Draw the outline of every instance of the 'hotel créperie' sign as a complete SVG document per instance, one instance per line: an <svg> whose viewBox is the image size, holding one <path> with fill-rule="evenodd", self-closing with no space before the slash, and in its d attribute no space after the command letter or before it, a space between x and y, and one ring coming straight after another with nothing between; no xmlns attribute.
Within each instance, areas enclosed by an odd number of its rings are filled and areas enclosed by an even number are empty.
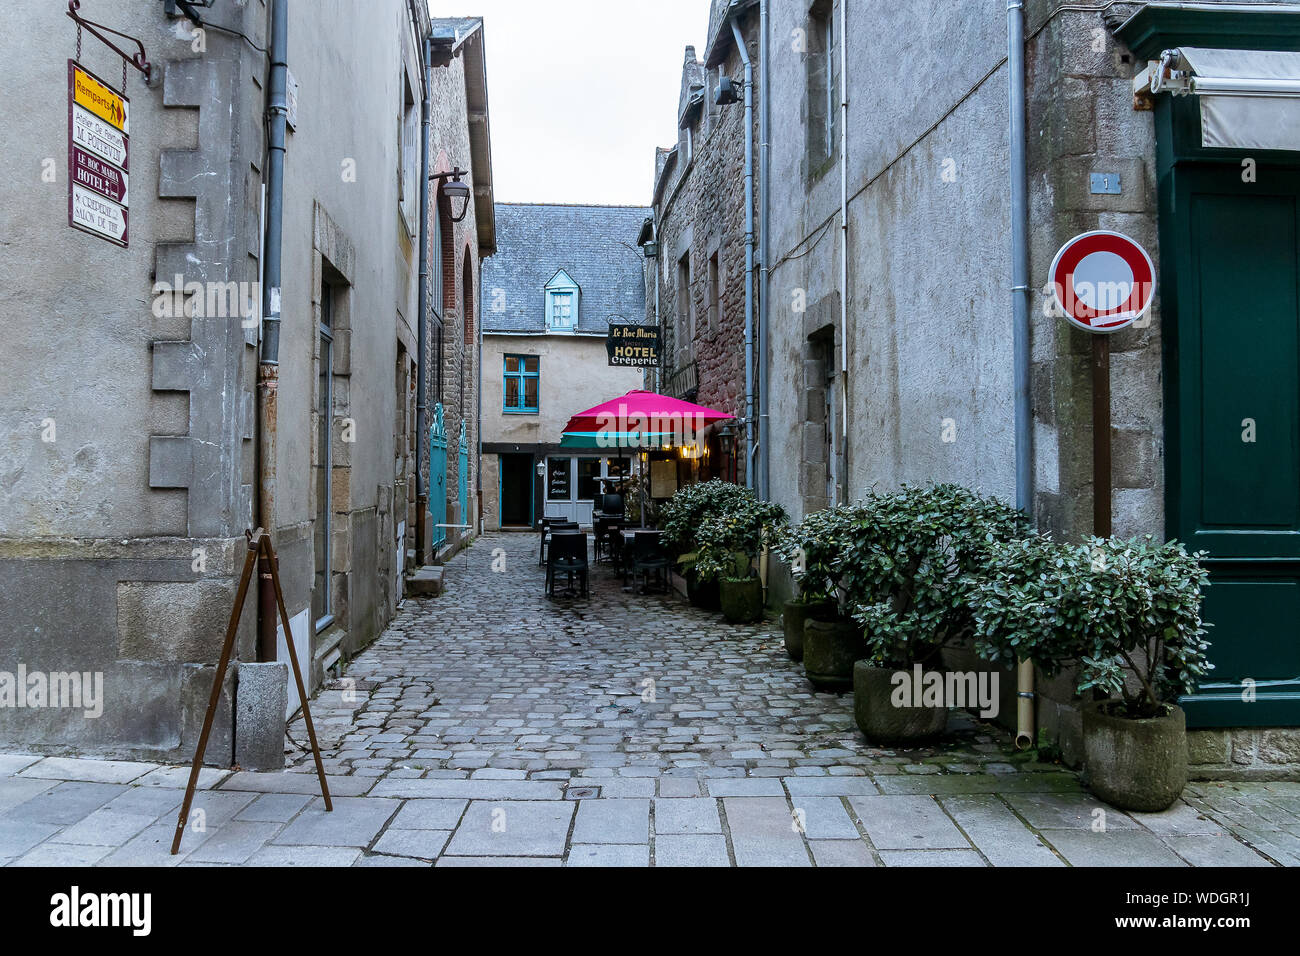
<svg viewBox="0 0 1300 956"><path fill-rule="evenodd" d="M658 327L632 324L616 324L610 323L607 340L608 365L612 366L635 367L655 367L659 365L660 338Z"/></svg>

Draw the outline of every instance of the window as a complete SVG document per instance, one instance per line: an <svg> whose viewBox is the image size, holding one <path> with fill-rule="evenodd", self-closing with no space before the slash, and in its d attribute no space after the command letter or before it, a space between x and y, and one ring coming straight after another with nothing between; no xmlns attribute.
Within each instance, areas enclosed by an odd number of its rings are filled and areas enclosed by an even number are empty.
<svg viewBox="0 0 1300 956"><path fill-rule="evenodd" d="M331 539L332 393L333 289L324 283L321 289L319 334L318 438L316 470L317 512L314 524L314 580L312 602L317 632L326 627L333 621L331 594Z"/></svg>
<svg viewBox="0 0 1300 956"><path fill-rule="evenodd" d="M578 477L577 492L579 501L594 501L600 490L600 484L598 480L601 476L602 462L601 458L577 458Z"/></svg>
<svg viewBox="0 0 1300 956"><path fill-rule="evenodd" d="M547 327L550 332L575 332L579 321L580 289L567 273L561 269L546 286Z"/></svg>
<svg viewBox="0 0 1300 956"><path fill-rule="evenodd" d="M837 81L833 8L832 0L820 0L813 6L809 16L808 42L809 48L806 56L807 116L806 130L809 171L814 171L835 155L836 115L838 107L836 85Z"/></svg>
<svg viewBox="0 0 1300 956"><path fill-rule="evenodd" d="M708 327L710 334L716 333L721 319L720 285L719 264L719 253L715 250L708 261Z"/></svg>
<svg viewBox="0 0 1300 956"><path fill-rule="evenodd" d="M676 292L677 326L676 340L679 357L678 366L686 365L686 358L693 344L695 333L695 311L692 296L689 252L678 261L678 279Z"/></svg>
<svg viewBox="0 0 1300 956"><path fill-rule="evenodd" d="M503 402L503 411L507 413L539 413L539 360L538 356L506 355L504 359Z"/></svg>
<svg viewBox="0 0 1300 956"><path fill-rule="evenodd" d="M415 235L418 217L420 167L421 161L419 104L411 85L409 77L403 68L402 84L403 96L402 110L400 114L398 135L400 156L399 175L399 201L409 233Z"/></svg>

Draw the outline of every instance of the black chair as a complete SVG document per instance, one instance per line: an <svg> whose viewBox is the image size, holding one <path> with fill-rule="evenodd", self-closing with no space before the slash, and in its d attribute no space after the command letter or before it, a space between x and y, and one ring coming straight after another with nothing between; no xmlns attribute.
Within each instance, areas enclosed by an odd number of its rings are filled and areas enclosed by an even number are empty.
<svg viewBox="0 0 1300 956"><path fill-rule="evenodd" d="M624 516L620 513L615 515L607 515L601 514L593 515L593 523L595 554L595 559L598 563L603 559L613 561L616 547L621 544L621 536L625 521Z"/></svg>
<svg viewBox="0 0 1300 956"><path fill-rule="evenodd" d="M551 533L557 530L578 530L579 527L577 523L569 521L564 518L550 517L541 519L539 557L539 566L545 566L546 560L547 546Z"/></svg>
<svg viewBox="0 0 1300 956"><path fill-rule="evenodd" d="M654 573L658 584L665 594L668 589L668 578L670 561L662 546L661 535L658 531L635 531L631 545L629 559L626 564L629 568L634 582L638 574L642 579L641 593L648 593L650 573Z"/></svg>
<svg viewBox="0 0 1300 956"><path fill-rule="evenodd" d="M566 596L575 596L573 583L575 575L581 584L581 597L588 597L587 535L575 527L571 529L560 529L553 526L550 538L550 545L546 568L546 595L553 599L555 595L555 580L558 574L566 574L567 582Z"/></svg>

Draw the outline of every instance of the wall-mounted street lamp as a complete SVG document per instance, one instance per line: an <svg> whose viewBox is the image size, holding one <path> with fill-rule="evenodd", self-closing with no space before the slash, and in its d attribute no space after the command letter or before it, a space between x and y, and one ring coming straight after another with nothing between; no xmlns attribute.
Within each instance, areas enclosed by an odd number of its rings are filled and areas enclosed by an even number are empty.
<svg viewBox="0 0 1300 956"><path fill-rule="evenodd" d="M447 198L451 211L451 222L458 223L464 220L468 212L471 190L469 185L462 181L461 177L469 173L458 166L449 172L431 174L429 180L442 182L442 192ZM457 202L461 204L457 214Z"/></svg>
<svg viewBox="0 0 1300 956"><path fill-rule="evenodd" d="M719 77L718 85L714 103L721 106L730 105L738 102L742 99L741 92L741 85L724 75Z"/></svg>
<svg viewBox="0 0 1300 956"><path fill-rule="evenodd" d="M719 443L725 480L734 481L735 469L734 449L736 433L734 425L729 421L719 428L718 433Z"/></svg>

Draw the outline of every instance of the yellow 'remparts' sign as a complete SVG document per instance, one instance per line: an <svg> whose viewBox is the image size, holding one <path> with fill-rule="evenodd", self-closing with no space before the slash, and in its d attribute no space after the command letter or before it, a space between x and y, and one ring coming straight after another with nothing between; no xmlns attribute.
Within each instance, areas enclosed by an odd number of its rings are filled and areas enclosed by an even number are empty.
<svg viewBox="0 0 1300 956"><path fill-rule="evenodd" d="M78 67L74 71L74 98L76 103L117 128L123 132L129 133L127 103L123 97Z"/></svg>

